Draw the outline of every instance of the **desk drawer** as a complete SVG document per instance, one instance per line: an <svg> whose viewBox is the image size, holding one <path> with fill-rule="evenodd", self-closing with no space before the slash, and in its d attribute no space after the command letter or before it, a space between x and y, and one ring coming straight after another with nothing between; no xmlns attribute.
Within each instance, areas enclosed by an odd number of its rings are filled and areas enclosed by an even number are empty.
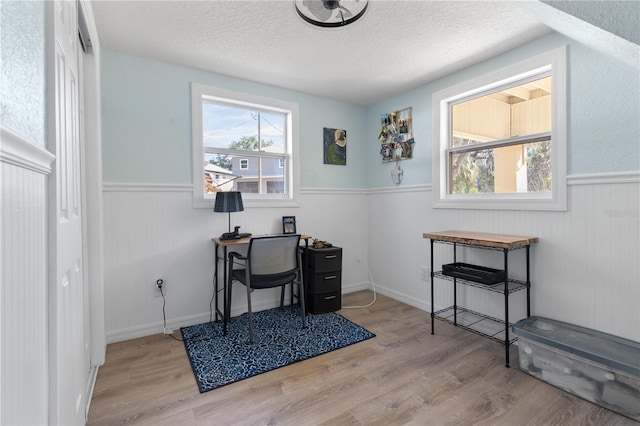
<svg viewBox="0 0 640 426"><path fill-rule="evenodd" d="M341 291L341 271L336 271L332 272L320 273L312 275L314 281L306 284L310 287L314 293L321 293L335 291Z"/></svg>
<svg viewBox="0 0 640 426"><path fill-rule="evenodd" d="M308 267L315 273L335 271L341 270L342 264L342 249L334 247L332 248L318 249L308 248L306 255L307 255Z"/></svg>
<svg viewBox="0 0 640 426"><path fill-rule="evenodd" d="M311 300L311 302L308 307L311 314L315 314L331 312L339 310L341 307L341 293L338 291L334 292L315 294Z"/></svg>

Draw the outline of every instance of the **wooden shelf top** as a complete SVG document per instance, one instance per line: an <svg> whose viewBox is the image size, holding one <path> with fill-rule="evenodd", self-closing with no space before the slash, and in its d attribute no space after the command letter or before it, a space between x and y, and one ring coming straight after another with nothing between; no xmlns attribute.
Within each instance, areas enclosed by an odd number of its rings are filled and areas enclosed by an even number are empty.
<svg viewBox="0 0 640 426"><path fill-rule="evenodd" d="M475 232L469 231L459 231L452 230L429 233L424 233L423 238L431 239L435 241L442 241L454 243L468 244L472 245L508 249L515 249L539 242L537 237L521 236Z"/></svg>

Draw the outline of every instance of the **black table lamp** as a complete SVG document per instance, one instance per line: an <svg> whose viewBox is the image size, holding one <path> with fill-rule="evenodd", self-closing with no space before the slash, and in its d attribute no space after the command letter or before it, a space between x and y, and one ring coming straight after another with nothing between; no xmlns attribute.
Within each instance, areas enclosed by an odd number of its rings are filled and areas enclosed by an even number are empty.
<svg viewBox="0 0 640 426"><path fill-rule="evenodd" d="M229 191L227 192L217 192L214 207L214 212L227 212L229 215L229 233L231 233L230 226L230 213L233 212L243 211L244 210L241 192L237 191Z"/></svg>

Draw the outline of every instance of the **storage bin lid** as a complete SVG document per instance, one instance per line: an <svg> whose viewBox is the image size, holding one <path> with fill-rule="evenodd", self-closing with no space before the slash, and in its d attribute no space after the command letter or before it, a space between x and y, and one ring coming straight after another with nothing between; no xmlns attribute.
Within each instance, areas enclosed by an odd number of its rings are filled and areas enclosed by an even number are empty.
<svg viewBox="0 0 640 426"><path fill-rule="evenodd" d="M581 357L595 362L607 367L629 373L634 376L640 377L640 343L576 325L541 317L532 316L521 320L512 326L514 334Z"/></svg>

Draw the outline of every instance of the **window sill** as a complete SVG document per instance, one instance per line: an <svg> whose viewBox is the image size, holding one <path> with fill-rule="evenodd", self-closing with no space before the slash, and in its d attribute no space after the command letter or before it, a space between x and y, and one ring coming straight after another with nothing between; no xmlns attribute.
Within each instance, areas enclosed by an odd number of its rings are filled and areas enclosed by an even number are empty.
<svg viewBox="0 0 640 426"><path fill-rule="evenodd" d="M243 195L243 205L245 209L250 208L298 208L300 205L297 199L257 199L245 198ZM215 198L205 199L202 198L198 199L194 198L193 203L193 208L200 208L213 209Z"/></svg>

